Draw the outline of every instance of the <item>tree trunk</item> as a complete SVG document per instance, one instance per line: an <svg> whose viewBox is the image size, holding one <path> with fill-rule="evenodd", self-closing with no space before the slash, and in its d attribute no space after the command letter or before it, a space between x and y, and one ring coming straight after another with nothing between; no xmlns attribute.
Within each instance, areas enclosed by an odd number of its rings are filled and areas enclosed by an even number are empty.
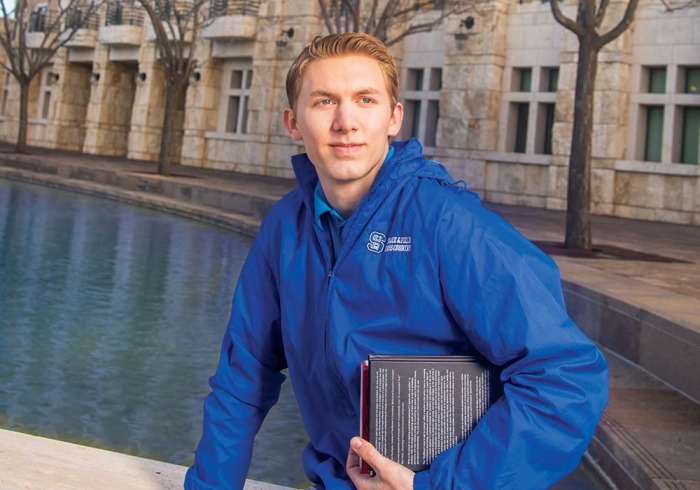
<svg viewBox="0 0 700 490"><path fill-rule="evenodd" d="M15 148L15 153L27 153L27 138L28 114L29 80L19 79L20 91L20 100L19 123L19 129L18 136Z"/></svg>
<svg viewBox="0 0 700 490"><path fill-rule="evenodd" d="M589 39L579 37L579 48L574 103L575 107L569 164L567 199L567 211L565 247L583 250L591 250L592 244L590 221L591 193L590 187L593 119L593 107L598 50Z"/></svg>
<svg viewBox="0 0 700 490"><path fill-rule="evenodd" d="M165 103L163 118L159 157L158 164L158 173L162 175L170 175L170 156L169 151L172 129L172 114L175 107L175 98L180 85L169 83L166 88Z"/></svg>

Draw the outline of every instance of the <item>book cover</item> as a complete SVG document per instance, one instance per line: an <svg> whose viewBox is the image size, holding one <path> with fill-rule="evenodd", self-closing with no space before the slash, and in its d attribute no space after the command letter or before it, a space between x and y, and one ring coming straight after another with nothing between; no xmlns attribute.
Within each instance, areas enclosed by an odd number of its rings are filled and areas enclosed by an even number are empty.
<svg viewBox="0 0 700 490"><path fill-rule="evenodd" d="M436 455L468 438L478 421L503 392L499 379L500 369L475 356L430 356L370 355L368 361L363 362L361 368L361 397L360 401L361 419L360 435L374 445L382 455L415 471L427 469ZM362 467L363 472L370 472L370 468L363 462Z"/></svg>

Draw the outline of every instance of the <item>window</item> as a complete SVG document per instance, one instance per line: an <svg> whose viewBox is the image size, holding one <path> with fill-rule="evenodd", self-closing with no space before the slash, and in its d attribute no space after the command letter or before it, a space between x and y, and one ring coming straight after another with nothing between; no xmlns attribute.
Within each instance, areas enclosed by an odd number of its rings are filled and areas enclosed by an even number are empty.
<svg viewBox="0 0 700 490"><path fill-rule="evenodd" d="M28 27L28 32L45 32L47 27L47 18L49 13L47 5L39 5L30 15L30 19Z"/></svg>
<svg viewBox="0 0 700 490"><path fill-rule="evenodd" d="M700 111L700 106L695 107L691 106L685 106L681 108L682 114L681 150L680 161L682 163L696 164L700 163L699 159ZM684 76L683 92L689 96L695 96L696 98L700 96L700 67L686 67L683 74Z"/></svg>
<svg viewBox="0 0 700 490"><path fill-rule="evenodd" d="M559 69L555 67L556 68L543 68L541 80L542 80L540 91L545 92L557 92L558 90Z"/></svg>
<svg viewBox="0 0 700 490"><path fill-rule="evenodd" d="M3 79L3 85L2 100L0 110L0 115L7 115L7 105L9 94L10 72L5 72Z"/></svg>
<svg viewBox="0 0 700 490"><path fill-rule="evenodd" d="M539 136L536 147L536 152L538 153L552 155L552 133L555 116L555 104L550 103L540 104L538 115L538 130L537 132Z"/></svg>
<svg viewBox="0 0 700 490"><path fill-rule="evenodd" d="M661 162L662 158L662 151L664 124L664 106L660 104L646 104L641 107L641 113L644 130L644 141L643 160L653 162ZM648 94L665 94L666 90L666 85L667 71L666 67L645 67L644 74L643 91Z"/></svg>
<svg viewBox="0 0 700 490"><path fill-rule="evenodd" d="M684 72L685 77L684 89L684 93L689 94L700 94L700 67L687 67Z"/></svg>
<svg viewBox="0 0 700 490"><path fill-rule="evenodd" d="M634 150L633 158L652 162L698 164L700 121L700 66L686 66L670 64L666 66L640 66L639 92L632 95L632 121L636 121L631 127L629 148Z"/></svg>
<svg viewBox="0 0 700 490"><path fill-rule="evenodd" d="M666 93L666 67L649 67L648 70L648 84L647 93Z"/></svg>
<svg viewBox="0 0 700 490"><path fill-rule="evenodd" d="M644 161L661 162L662 142L663 130L664 110L664 106L644 106L646 118Z"/></svg>
<svg viewBox="0 0 700 490"><path fill-rule="evenodd" d="M513 151L517 153L525 153L526 149L529 113L529 103L517 103L513 105L516 116L515 142Z"/></svg>
<svg viewBox="0 0 700 490"><path fill-rule="evenodd" d="M241 134L245 134L247 131L249 97L252 84L252 61L238 61L226 63L224 67L222 79L222 95L219 127L221 131L228 133Z"/></svg>
<svg viewBox="0 0 700 490"><path fill-rule="evenodd" d="M439 99L442 86L442 69L435 67L422 67L418 68L408 68L405 73L403 97L404 101L404 124L400 135L400 139L418 138L426 148L434 148L437 143L437 129L439 117Z"/></svg>
<svg viewBox="0 0 700 490"><path fill-rule="evenodd" d="M514 75L513 79L514 83L514 91L523 92L530 92L531 88L532 68L516 68L514 71Z"/></svg>
<svg viewBox="0 0 700 490"><path fill-rule="evenodd" d="M44 120L48 119L50 113L50 109L53 87L57 79L57 75L52 72L47 68L42 74L41 80L38 118Z"/></svg>
<svg viewBox="0 0 700 490"><path fill-rule="evenodd" d="M700 107L683 107L683 126L681 148L681 163L699 164L698 153L700 126Z"/></svg>
<svg viewBox="0 0 700 490"><path fill-rule="evenodd" d="M552 132L555 118L556 100L556 94L558 87L559 67L514 67L511 72L511 78L510 83L511 91L505 94L508 105L505 151L517 153L552 154Z"/></svg>

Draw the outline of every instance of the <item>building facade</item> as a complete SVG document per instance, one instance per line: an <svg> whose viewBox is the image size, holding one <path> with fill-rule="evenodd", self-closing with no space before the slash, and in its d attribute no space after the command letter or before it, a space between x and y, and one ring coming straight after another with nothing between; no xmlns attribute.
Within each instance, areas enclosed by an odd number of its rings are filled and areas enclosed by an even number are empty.
<svg viewBox="0 0 700 490"><path fill-rule="evenodd" d="M474 3L470 11L446 19L433 31L409 36L391 48L400 64L405 120L400 137L418 136L428 154L445 164L456 178L464 180L487 201L565 210L578 40L553 20L548 3L493 0ZM660 0L641 0L632 27L600 52L594 107L592 191L594 213L641 219L700 225L700 168L698 164L700 112L700 5L669 13ZM303 149L287 136L280 115L287 102L284 85L287 69L300 50L325 28L316 0L210 0L203 10L207 20L199 36L187 43L199 63L187 90L184 106L178 107L173 120L177 131L171 150L173 159L187 165L287 177L292 177L289 156ZM29 144L146 160L157 160L165 89L153 28L136 2L110 0L97 21L81 30L31 85ZM13 143L17 133L18 89L7 73L0 77L0 139ZM610 26L623 14L625 0L610 3ZM561 8L573 17L575 5L565 0ZM428 19L440 12L421 13Z"/></svg>

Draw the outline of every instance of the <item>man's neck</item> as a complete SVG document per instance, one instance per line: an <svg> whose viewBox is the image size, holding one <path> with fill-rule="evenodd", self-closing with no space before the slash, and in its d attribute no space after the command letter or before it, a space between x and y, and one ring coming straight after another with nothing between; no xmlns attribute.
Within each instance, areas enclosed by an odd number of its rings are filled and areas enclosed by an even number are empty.
<svg viewBox="0 0 700 490"><path fill-rule="evenodd" d="M326 200L333 210L345 219L349 218L362 200L372 187L381 172L384 165L391 155L393 155L393 149L391 145L387 145L387 149L384 154L381 165L374 167L370 173L365 178L347 181L328 181L319 175L321 186Z"/></svg>
<svg viewBox="0 0 700 490"><path fill-rule="evenodd" d="M330 185L321 181L321 185L323 189L325 196L330 206L344 218L347 219L352 214L371 187L373 180L369 182L363 181L354 181L346 183L336 182Z"/></svg>

